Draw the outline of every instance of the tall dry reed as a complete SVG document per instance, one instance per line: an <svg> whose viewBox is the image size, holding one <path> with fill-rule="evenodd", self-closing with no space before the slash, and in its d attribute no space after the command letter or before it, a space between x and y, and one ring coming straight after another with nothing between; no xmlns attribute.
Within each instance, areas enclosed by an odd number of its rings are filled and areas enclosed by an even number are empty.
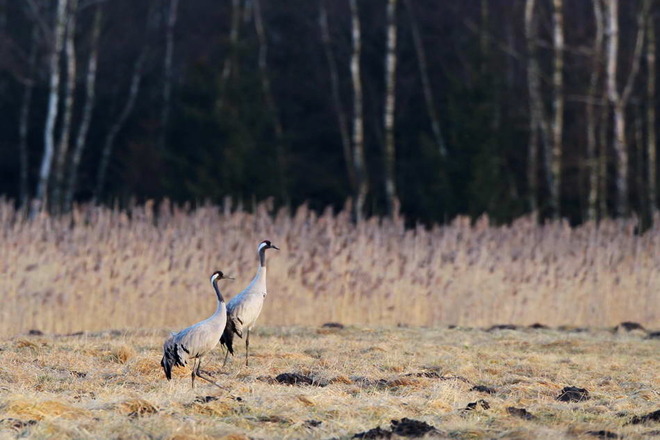
<svg viewBox="0 0 660 440"><path fill-rule="evenodd" d="M283 250L268 253L268 296L259 323L271 325L312 325L335 320L346 324L435 326L452 324L478 326L499 323L606 326L630 319L651 327L660 325L660 230L658 226L639 237L633 234L633 221L609 221L572 228L560 221L540 226L525 217L508 226L493 227L483 218L473 225L463 217L444 227L405 229L401 220L392 221L373 218L355 226L346 212L317 214L303 206L291 214L283 210L275 213L265 204L257 205L255 212L210 206L189 210L163 203L156 211L151 203L125 211L81 205L70 215L56 218L45 215L26 221L8 202L0 202L0 335L11 335L34 328L59 333L110 328L181 328L213 312L215 301L208 277L217 268L238 278L220 285L228 298L248 284L257 267L256 244L269 238Z"/></svg>

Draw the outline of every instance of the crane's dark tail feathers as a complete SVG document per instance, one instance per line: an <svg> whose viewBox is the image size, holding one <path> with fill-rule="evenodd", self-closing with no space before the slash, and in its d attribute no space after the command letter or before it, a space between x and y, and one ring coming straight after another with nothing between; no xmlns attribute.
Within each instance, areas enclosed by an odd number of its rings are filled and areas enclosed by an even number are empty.
<svg viewBox="0 0 660 440"><path fill-rule="evenodd" d="M166 341L164 345L164 352L163 357L161 361L161 365L165 373L167 379L171 381L171 372L173 366L185 366L184 360L180 357L177 344L170 340ZM182 345L181 347L184 351L188 351Z"/></svg>
<svg viewBox="0 0 660 440"><path fill-rule="evenodd" d="M228 319L226 325L224 332L220 339L220 343L225 346L230 353L234 356L233 343L234 335L236 331L235 325L232 319Z"/></svg>

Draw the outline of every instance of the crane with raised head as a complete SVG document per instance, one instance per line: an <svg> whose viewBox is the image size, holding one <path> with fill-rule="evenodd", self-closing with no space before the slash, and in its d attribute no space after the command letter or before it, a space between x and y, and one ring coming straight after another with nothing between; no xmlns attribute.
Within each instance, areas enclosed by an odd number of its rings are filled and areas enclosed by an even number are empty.
<svg viewBox="0 0 660 440"><path fill-rule="evenodd" d="M222 271L215 271L210 279L217 298L217 307L215 313L209 318L171 335L165 342L163 346L163 356L161 363L167 379L171 381L171 373L173 366L187 366L189 361L192 360L192 388L194 388L195 377L199 377L219 387L221 386L201 372L201 359L216 346L226 326L227 318L227 309L225 301L218 287L218 281L222 279L234 279L224 275Z"/></svg>
<svg viewBox="0 0 660 440"><path fill-rule="evenodd" d="M245 364L248 367L250 332L260 314L267 292L266 277L267 273L265 252L269 249L279 250L280 249L268 240L264 240L258 246L257 252L259 260L259 265L255 276L246 288L241 292L230 300L227 306L227 324L220 341L227 349L223 366L226 364L229 353L234 354L233 343L234 334L241 338L245 332L246 355Z"/></svg>

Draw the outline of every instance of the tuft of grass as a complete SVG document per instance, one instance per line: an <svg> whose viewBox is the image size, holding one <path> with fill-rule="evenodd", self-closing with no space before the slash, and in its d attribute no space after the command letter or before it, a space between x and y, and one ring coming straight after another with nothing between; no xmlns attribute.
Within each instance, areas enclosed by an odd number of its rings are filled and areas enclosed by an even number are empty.
<svg viewBox="0 0 660 440"><path fill-rule="evenodd" d="M125 364L136 355L135 349L128 345L123 344L118 346L113 347L111 351L111 358L116 362L121 364Z"/></svg>

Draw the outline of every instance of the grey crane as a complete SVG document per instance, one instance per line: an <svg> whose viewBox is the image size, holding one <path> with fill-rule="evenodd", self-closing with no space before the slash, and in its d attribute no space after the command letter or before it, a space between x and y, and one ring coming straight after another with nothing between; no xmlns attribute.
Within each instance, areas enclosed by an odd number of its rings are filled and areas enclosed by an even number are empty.
<svg viewBox="0 0 660 440"><path fill-rule="evenodd" d="M227 324L220 340L221 344L226 346L227 350L223 366L226 364L229 353L234 354L233 343L234 334L241 338L245 330L246 356L245 365L248 367L250 331L255 323L260 314L264 300L267 294L266 275L267 274L265 253L267 249L271 249L280 250L277 246L273 245L269 240L264 240L259 245L257 251L259 259L259 265L256 274L248 286L241 292L230 300L227 307Z"/></svg>
<svg viewBox="0 0 660 440"><path fill-rule="evenodd" d="M222 271L215 271L210 279L217 297L217 307L215 313L209 318L171 335L165 342L163 346L163 356L161 363L167 379L171 380L172 366L186 366L191 359L193 360L191 377L193 389L196 376L201 378L219 387L218 383L201 373L201 363L203 356L210 352L217 344L225 328L227 320L227 308L223 297L218 287L218 281L222 279L234 279L224 275Z"/></svg>

